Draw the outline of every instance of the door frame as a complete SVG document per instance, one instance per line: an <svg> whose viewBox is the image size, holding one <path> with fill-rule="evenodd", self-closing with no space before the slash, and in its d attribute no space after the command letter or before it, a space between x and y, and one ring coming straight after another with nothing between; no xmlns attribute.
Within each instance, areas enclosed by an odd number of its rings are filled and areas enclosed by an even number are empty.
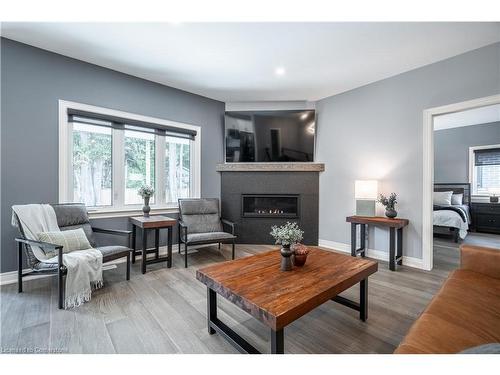
<svg viewBox="0 0 500 375"><path fill-rule="evenodd" d="M422 180L423 196L422 227L422 256L423 268L430 271L433 267L433 220L432 216L433 206L434 164L434 130L433 121L435 116L446 114L459 112L489 105L500 104L500 94L456 103L423 110L423 176Z"/></svg>

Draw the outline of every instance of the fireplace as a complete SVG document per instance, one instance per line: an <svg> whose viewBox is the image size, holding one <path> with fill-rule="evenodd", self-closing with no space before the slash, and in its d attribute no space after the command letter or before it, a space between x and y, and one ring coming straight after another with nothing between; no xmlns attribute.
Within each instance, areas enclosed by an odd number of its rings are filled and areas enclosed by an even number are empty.
<svg viewBox="0 0 500 375"><path fill-rule="evenodd" d="M319 176L320 170L314 169L323 166L315 163L310 164L306 163L291 164L283 163L274 167L269 165L274 163L229 163L220 165L221 181L221 213L222 217L235 223L238 244L274 244L274 240L270 234L272 226L284 224L288 221L297 223L304 232L303 242L308 245L318 245L319 193Z"/></svg>
<svg viewBox="0 0 500 375"><path fill-rule="evenodd" d="M256 218L260 217L291 218L299 218L299 195L294 195L286 194L288 195L261 194L257 195L247 194L242 194L242 214L241 212L242 217L251 217Z"/></svg>

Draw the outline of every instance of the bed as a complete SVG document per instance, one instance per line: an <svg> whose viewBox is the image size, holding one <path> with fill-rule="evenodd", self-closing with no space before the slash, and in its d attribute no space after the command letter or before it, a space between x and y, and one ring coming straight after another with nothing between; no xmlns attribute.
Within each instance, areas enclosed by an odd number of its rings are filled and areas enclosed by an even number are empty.
<svg viewBox="0 0 500 375"><path fill-rule="evenodd" d="M434 201L433 212L433 218L434 234L448 234L452 236L455 242L462 240L467 236L468 230L471 223L470 207L471 197L470 183L436 183L434 186L434 192L453 192L453 194L462 194L463 198L461 204L437 204Z"/></svg>

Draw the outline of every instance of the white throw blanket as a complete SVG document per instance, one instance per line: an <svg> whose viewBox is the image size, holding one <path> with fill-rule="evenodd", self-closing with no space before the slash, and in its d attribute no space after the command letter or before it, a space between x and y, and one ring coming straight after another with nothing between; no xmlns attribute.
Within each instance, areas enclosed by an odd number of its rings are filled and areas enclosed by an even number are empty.
<svg viewBox="0 0 500 375"><path fill-rule="evenodd" d="M75 251L67 253L67 249L63 249L63 263L67 269L64 306L65 309L76 307L90 300L92 291L103 287L102 272L102 252L92 248L91 249ZM60 230L57 224L57 219L53 207L46 204L30 204L28 205L15 205L12 207L13 211L17 216L21 224L24 234L27 239L38 241L38 234L42 232L55 231ZM40 247L32 246L31 247L35 256L39 261L47 263L58 263L58 256L48 257ZM13 214L12 221L13 225L18 225Z"/></svg>

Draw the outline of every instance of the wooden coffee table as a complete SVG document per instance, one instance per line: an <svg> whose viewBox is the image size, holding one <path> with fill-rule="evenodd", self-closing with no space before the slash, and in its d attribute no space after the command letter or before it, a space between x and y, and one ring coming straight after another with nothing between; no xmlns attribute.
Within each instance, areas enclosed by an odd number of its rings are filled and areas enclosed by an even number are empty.
<svg viewBox="0 0 500 375"><path fill-rule="evenodd" d="M294 267L293 271L280 272L280 251L276 250L210 266L197 270L196 278L207 286L207 317L209 334L219 333L242 353L259 353L256 348L217 318L217 293L224 297L269 327L271 332L271 353L284 353L284 327L325 302L332 300L359 311L361 321L367 320L368 292L368 276L376 272L378 268L377 262L366 259L353 257L312 247L304 267ZM355 302L337 295L360 282L360 302Z"/></svg>

